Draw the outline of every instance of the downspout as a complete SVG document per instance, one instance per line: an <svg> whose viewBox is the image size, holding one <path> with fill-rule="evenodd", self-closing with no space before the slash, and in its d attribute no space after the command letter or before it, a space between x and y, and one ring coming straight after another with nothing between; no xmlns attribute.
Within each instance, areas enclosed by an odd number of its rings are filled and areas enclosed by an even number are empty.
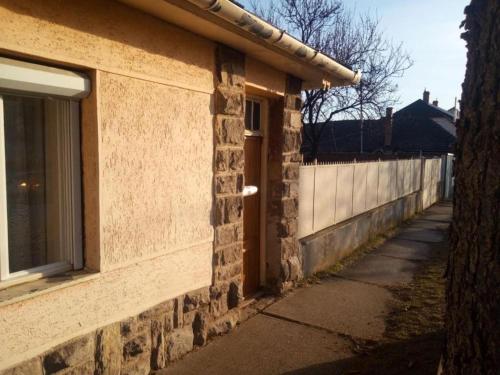
<svg viewBox="0 0 500 375"><path fill-rule="evenodd" d="M267 43L277 47L289 54L291 54L307 63L318 67L330 76L346 85L354 85L360 83L361 71L354 72L338 63L330 57L310 47L283 31L257 17L228 0L187 0L195 5L260 38Z"/></svg>

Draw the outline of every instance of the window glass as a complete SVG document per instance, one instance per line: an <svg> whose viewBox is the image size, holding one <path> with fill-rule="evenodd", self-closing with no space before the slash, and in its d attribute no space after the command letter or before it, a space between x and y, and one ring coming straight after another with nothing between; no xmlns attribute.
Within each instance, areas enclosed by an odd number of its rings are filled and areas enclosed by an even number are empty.
<svg viewBox="0 0 500 375"><path fill-rule="evenodd" d="M38 99L8 96L4 96L4 124L7 204L9 259L9 265L10 273L42 265L47 264L46 233L45 166L45 152L43 110L43 101Z"/></svg>
<svg viewBox="0 0 500 375"><path fill-rule="evenodd" d="M69 119L60 108L68 108L68 101L8 95L3 95L4 115L5 167L6 183L9 273L11 273L65 260L63 255L61 243L64 213L62 202L65 198L64 186L66 182L61 157L62 144L67 142L58 127L69 127Z"/></svg>
<svg viewBox="0 0 500 375"><path fill-rule="evenodd" d="M260 130L260 103L258 102L253 102L253 119L252 130L256 131Z"/></svg>
<svg viewBox="0 0 500 375"><path fill-rule="evenodd" d="M245 107L245 129L250 130L252 130L252 101L248 100L246 100Z"/></svg>

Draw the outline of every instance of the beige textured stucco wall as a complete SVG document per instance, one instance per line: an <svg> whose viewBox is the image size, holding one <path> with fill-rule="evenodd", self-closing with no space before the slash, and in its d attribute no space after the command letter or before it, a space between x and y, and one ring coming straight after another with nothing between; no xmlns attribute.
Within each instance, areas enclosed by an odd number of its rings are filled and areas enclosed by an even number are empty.
<svg viewBox="0 0 500 375"><path fill-rule="evenodd" d="M279 71L264 63L247 56L246 59L246 84L250 85L262 90L265 93L283 95L285 90L286 76L284 72Z"/></svg>
<svg viewBox="0 0 500 375"><path fill-rule="evenodd" d="M89 222L97 227L94 231L100 236L94 248L100 254L88 254L88 260L102 272L90 280L45 292L22 301L0 304L0 330L2 337L0 348L0 369L31 357L69 339L107 324L139 313L161 302L195 289L210 285L212 277L213 225L211 218L213 199L213 139L214 43L201 38L113 1L12 1L0 0L0 50L8 55L29 55L36 61L50 60L60 65L81 67L93 80L93 96L82 107L84 129L84 163L96 164L84 187L97 194L98 205L85 213L95 215Z"/></svg>
<svg viewBox="0 0 500 375"><path fill-rule="evenodd" d="M211 105L210 95L111 74L103 73L100 77L99 103L101 123L101 225L102 230L101 271L160 254L170 253L200 243L210 243L213 239L213 228L210 220L212 201L213 155L213 139Z"/></svg>
<svg viewBox="0 0 500 375"><path fill-rule="evenodd" d="M45 0L41 1L29 0L0 0L0 50L11 51L75 65L102 70L164 83L179 85L208 93L213 93L213 43L186 31L114 1L108 0Z"/></svg>

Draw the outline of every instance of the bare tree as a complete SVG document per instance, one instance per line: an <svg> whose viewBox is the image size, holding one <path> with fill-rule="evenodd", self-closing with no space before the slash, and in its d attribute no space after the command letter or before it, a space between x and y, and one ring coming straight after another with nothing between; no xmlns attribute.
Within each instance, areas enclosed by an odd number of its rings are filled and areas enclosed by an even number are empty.
<svg viewBox="0 0 500 375"><path fill-rule="evenodd" d="M467 65L461 103L461 115L457 127L457 140L455 174L454 210L450 241L450 252L447 276L447 304L446 319L447 337L443 373L448 375L463 374L498 374L500 367L500 43L500 24L498 20L500 13L500 2L496 0L473 0L466 9L465 32L463 36L467 43Z"/></svg>
<svg viewBox="0 0 500 375"><path fill-rule="evenodd" d="M353 11L348 10L337 0L276 0L266 7L262 6L262 2L252 0L250 4L253 12L284 29L303 42L331 56L340 63L352 69L359 69L363 72L361 84L354 87L338 87L328 90L324 89L306 90L304 94L304 101L302 111L304 124L308 124L308 130L304 132L304 137L310 146L309 158L316 158L319 140L325 128L326 123L335 117L350 118L359 118L362 104L363 118L375 118L381 116L386 107L394 105L398 101L396 79L402 76L412 64L410 57L403 49L402 44L396 44L384 37L379 19L368 14L356 16Z"/></svg>

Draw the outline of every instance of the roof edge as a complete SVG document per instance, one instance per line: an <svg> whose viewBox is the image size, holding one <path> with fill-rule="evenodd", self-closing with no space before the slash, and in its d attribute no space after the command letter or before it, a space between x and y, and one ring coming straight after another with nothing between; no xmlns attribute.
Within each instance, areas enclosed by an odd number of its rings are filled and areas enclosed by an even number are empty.
<svg viewBox="0 0 500 375"><path fill-rule="evenodd" d="M328 56L301 42L284 31L279 29L235 4L229 0L185 0L200 8L236 26L245 32L257 37L272 47L278 48L287 54L299 59L308 65L312 66L327 74L325 78L328 82L332 81L336 82L336 86L345 86L359 84L361 77L361 73L359 70L355 72L347 68Z"/></svg>

